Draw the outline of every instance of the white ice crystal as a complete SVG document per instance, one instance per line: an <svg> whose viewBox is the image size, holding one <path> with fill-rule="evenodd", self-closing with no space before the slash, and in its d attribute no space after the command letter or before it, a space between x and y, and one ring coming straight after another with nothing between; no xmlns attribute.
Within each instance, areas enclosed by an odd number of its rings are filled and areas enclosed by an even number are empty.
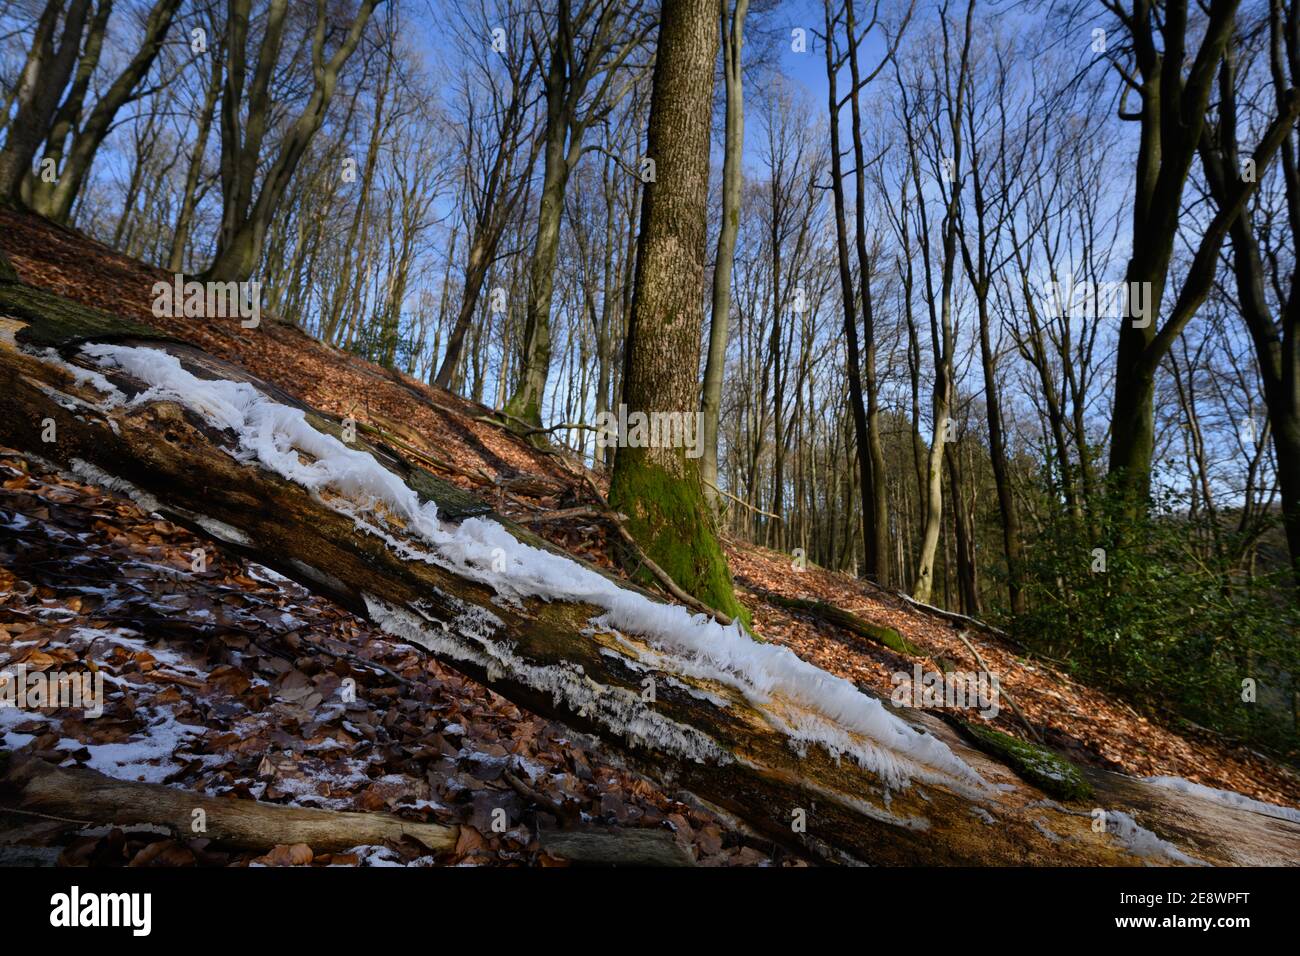
<svg viewBox="0 0 1300 956"><path fill-rule="evenodd" d="M1159 858L1189 865L1206 865L1203 861L1190 857L1177 847L1143 827L1128 813L1116 810L1109 810L1106 814L1106 831L1113 835L1134 855L1150 858Z"/></svg>

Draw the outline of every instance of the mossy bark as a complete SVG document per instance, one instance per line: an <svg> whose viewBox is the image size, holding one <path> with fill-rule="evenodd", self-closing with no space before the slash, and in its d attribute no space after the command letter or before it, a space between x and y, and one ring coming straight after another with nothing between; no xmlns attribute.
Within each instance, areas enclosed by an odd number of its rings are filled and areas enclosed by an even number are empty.
<svg viewBox="0 0 1300 956"><path fill-rule="evenodd" d="M635 449L621 449L616 461L615 480L611 485L610 504L615 510L627 516L626 527L649 557L669 574L678 585L705 604L732 617L748 618L735 596L731 577L715 528L713 515L704 496L694 463L687 465L687 474L676 476L650 461L634 461ZM653 576L645 571L640 575L644 584L653 584ZM628 563L635 569L636 556L628 555Z"/></svg>
<svg viewBox="0 0 1300 956"><path fill-rule="evenodd" d="M163 339L158 332L132 321L77 303L41 289L16 282L0 282L0 313L17 318L27 323L18 335L19 340L32 346L63 351L80 342L89 340L106 341L118 339ZM4 263L0 263L0 280L2 276Z"/></svg>
<svg viewBox="0 0 1300 956"><path fill-rule="evenodd" d="M789 609L803 612L889 649L900 655L912 657L924 655L924 651L909 641L894 628L873 623L840 608L823 601L784 597L774 593L768 593L763 597L770 602Z"/></svg>
<svg viewBox="0 0 1300 956"><path fill-rule="evenodd" d="M1024 779L1054 798L1074 801L1083 800L1093 795L1092 788L1079 769L1072 762L1048 749L1010 736L988 727L966 722L961 727L981 750L1004 761Z"/></svg>

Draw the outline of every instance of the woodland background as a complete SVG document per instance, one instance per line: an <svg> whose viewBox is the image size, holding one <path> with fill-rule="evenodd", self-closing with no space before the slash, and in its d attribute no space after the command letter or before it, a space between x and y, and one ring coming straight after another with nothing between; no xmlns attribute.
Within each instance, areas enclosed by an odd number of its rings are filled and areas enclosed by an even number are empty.
<svg viewBox="0 0 1300 956"><path fill-rule="evenodd" d="M1096 682L1271 749L1292 753L1297 739L1297 582L1300 578L1300 297L1296 291L1300 18L1295 0L1180 2L723 2L714 124L701 400L708 438L702 472L725 532L1010 628L1036 652ZM204 278L261 280L267 313L326 342L485 403L606 467L590 424L622 395L658 8L648 0L287 1L283 0L0 0L0 187L8 198L142 260ZM1059 315L1045 283L1149 281L1161 305L1148 329L1120 318ZM1246 678L1259 682L1262 708L1242 699Z"/></svg>

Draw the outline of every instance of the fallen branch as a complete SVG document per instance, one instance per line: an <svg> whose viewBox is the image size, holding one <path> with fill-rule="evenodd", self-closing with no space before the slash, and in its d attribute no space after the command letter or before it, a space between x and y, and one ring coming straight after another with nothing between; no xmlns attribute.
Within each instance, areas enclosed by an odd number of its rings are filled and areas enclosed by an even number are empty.
<svg viewBox="0 0 1300 956"><path fill-rule="evenodd" d="M823 601L798 598L789 598L774 592L761 592L765 600L785 608L806 613L820 621L843 629L904 656L923 656L925 651L905 639L895 628L875 624L845 610Z"/></svg>
<svg viewBox="0 0 1300 956"><path fill-rule="evenodd" d="M704 480L702 481L707 487L720 494L732 500L746 508L758 514L780 521L785 521L781 516L770 512L764 511L756 506L744 501L732 493L718 487L711 482Z"/></svg>
<svg viewBox="0 0 1300 956"><path fill-rule="evenodd" d="M580 517L601 518L608 517L607 513L595 508L584 506L575 507L547 512L522 519L526 524L535 524L556 522Z"/></svg>
<svg viewBox="0 0 1300 956"><path fill-rule="evenodd" d="M999 683L999 696L1005 698L1024 725L1039 743L1043 743L1043 737L1028 719L1011 694ZM979 653L967 638L965 632L959 632L957 636L971 653L975 659L977 665L983 673L992 675L992 672L985 663Z"/></svg>
<svg viewBox="0 0 1300 956"><path fill-rule="evenodd" d="M953 623L965 625L989 633L1023 649L1025 645L1005 631L972 617L948 610L920 601L902 591L898 591L894 594L906 604L921 610L931 615L944 619Z"/></svg>
<svg viewBox="0 0 1300 956"><path fill-rule="evenodd" d="M16 798L20 810L67 818L90 824L134 825L149 824L164 826L180 837L203 836L239 848L264 849L280 844L306 843L318 852L338 852L357 846L399 842L411 837L435 852L449 851L457 844L458 828L406 820L388 813L361 813L299 808L232 798L208 796L163 785L120 781L86 768L62 769L37 758L13 758L3 781Z"/></svg>
<svg viewBox="0 0 1300 956"><path fill-rule="evenodd" d="M626 828L618 829L563 831L541 831L538 836L541 849L549 855L581 865L619 866L691 867L697 865L689 852L677 844L671 833L663 830Z"/></svg>

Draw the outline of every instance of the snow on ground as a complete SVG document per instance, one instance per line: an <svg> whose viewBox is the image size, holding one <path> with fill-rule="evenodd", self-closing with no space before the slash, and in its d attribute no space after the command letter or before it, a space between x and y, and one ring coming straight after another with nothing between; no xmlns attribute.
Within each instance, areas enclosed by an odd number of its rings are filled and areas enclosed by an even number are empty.
<svg viewBox="0 0 1300 956"><path fill-rule="evenodd" d="M160 783L180 769L180 763L173 757L186 749L187 744L203 735L207 728L183 724L166 708L140 708L137 714L145 723L144 729L131 735L131 739L123 742L88 744L70 737L61 737L52 749L69 752L85 750L88 755L80 764L117 779ZM57 722L49 715L41 711L15 707L0 707L0 736L6 749L19 750L35 738L35 734L11 731L15 726L46 722L52 730L57 729Z"/></svg>
<svg viewBox="0 0 1300 956"><path fill-rule="evenodd" d="M234 458L259 465L319 495L325 490L345 496L358 511L332 500L326 504L353 518L363 530L381 535L406 559L427 560L494 588L501 600L516 601L526 597L585 602L605 609L594 625L640 635L660 650L672 653L683 673L718 681L740 691L752 704L769 712L774 701L789 702L789 720L776 720L796 743L818 743L836 757L847 755L896 786L929 769L966 785L984 788L984 781L943 743L891 715L881 702L860 693L852 683L806 663L787 648L755 642L737 624L729 627L680 607L651 601L568 558L521 543L497 522L474 517L455 525L441 523L434 502L421 503L415 492L367 453L353 449L309 425L303 411L273 401L245 382L200 379L185 370L177 358L159 349L97 344L84 346L82 353L105 369L119 368L149 386L130 401L132 405L164 400L178 402L235 436ZM398 516L409 530L435 549L429 554L384 532L383 509Z"/></svg>

